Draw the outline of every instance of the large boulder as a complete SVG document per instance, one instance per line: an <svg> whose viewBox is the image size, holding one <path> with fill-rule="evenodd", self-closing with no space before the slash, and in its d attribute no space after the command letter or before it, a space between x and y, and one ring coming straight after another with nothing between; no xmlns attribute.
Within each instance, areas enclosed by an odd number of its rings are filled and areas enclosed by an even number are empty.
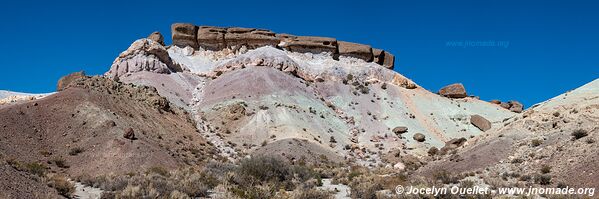
<svg viewBox="0 0 599 199"><path fill-rule="evenodd" d="M198 42L196 36L198 32L198 27L192 24L182 23L174 23L176 24L172 24L171 28L172 36L172 41L173 45L178 46L182 48L189 46L195 49L198 49Z"/></svg>
<svg viewBox="0 0 599 199"><path fill-rule="evenodd" d="M254 49L259 47L268 46L276 47L280 43L279 39L275 35L275 33L269 30L251 28L247 28L231 27L233 28L228 28L226 33L224 36L226 46L233 49L237 49L243 46L249 49Z"/></svg>
<svg viewBox="0 0 599 199"><path fill-rule="evenodd" d="M399 127L394 127L396 128L392 129L392 132L398 136L400 136L402 134L407 132L408 130L408 128L404 126L397 126Z"/></svg>
<svg viewBox="0 0 599 199"><path fill-rule="evenodd" d="M490 103L500 105L502 102L499 100L493 100L489 101Z"/></svg>
<svg viewBox="0 0 599 199"><path fill-rule="evenodd" d="M470 119L471 124L472 124L478 128L482 131L486 131L490 129L491 129L492 125L490 121L483 117L479 115L472 115Z"/></svg>
<svg viewBox="0 0 599 199"><path fill-rule="evenodd" d="M152 33L147 37L147 39L152 40L162 45L164 45L164 38L162 34L160 32L156 31Z"/></svg>
<svg viewBox="0 0 599 199"><path fill-rule="evenodd" d="M198 30L197 36L197 40L199 47L208 50L216 51L224 49L226 47L225 38L225 34L227 33L227 29L225 28L209 26L200 26Z"/></svg>
<svg viewBox="0 0 599 199"><path fill-rule="evenodd" d="M456 83L444 87L439 90L439 94L446 97L453 98L463 98L468 96L464 87L461 83Z"/></svg>
<svg viewBox="0 0 599 199"><path fill-rule="evenodd" d="M134 140L136 139L134 131L132 128L127 128L124 132L123 137L130 140Z"/></svg>
<svg viewBox="0 0 599 199"><path fill-rule="evenodd" d="M424 134L420 133L416 133L415 135L414 133L413 139L419 142L424 142L426 138Z"/></svg>
<svg viewBox="0 0 599 199"><path fill-rule="evenodd" d="M71 74L64 76L60 78L57 84L57 91L61 91L67 88L68 85L75 80L81 78L85 77L85 73L84 71L80 71L80 72L71 73Z"/></svg>
<svg viewBox="0 0 599 199"><path fill-rule="evenodd" d="M337 54L337 40L334 38L323 37L305 36L295 36L287 34L277 34L277 36L281 42L279 46L293 52L306 53L308 52L316 54L324 52L329 53L334 56L338 55Z"/></svg>
<svg viewBox="0 0 599 199"><path fill-rule="evenodd" d="M368 45L342 41L338 41L339 51L339 55L341 56L345 56L352 57L364 60L364 61L369 62L373 60L373 55L372 48Z"/></svg>
<svg viewBox="0 0 599 199"><path fill-rule="evenodd" d="M519 103L521 102L515 101L510 101L508 102L509 106L509 110L513 112L520 113L523 111L523 104Z"/></svg>

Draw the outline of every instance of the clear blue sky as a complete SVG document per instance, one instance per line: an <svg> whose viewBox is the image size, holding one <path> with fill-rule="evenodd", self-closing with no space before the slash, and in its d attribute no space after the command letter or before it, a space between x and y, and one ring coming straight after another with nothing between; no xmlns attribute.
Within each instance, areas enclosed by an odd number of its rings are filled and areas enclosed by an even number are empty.
<svg viewBox="0 0 599 199"><path fill-rule="evenodd" d="M0 35L1 41L0 56L1 60L0 89L27 92L54 92L57 79L63 75L84 69L88 74L101 74L108 70L115 57L135 40L146 36L154 30L162 31L170 44L170 24L174 22L187 22L204 25L256 27L300 35L328 36L343 40L370 44L375 47L386 49L397 56L396 70L433 92L445 85L456 82L463 82L470 94L477 95L486 100L495 99L505 100L516 99L528 106L582 85L599 77L599 4L592 1L487 1L340 1L336 2L322 1L182 1L177 3L169 1L112 1L107 0L93 3L80 1L67 2L51 1L4 2L0 9L1 25ZM509 42L508 46L473 46L463 47L451 46L464 41L480 42L484 41Z"/></svg>

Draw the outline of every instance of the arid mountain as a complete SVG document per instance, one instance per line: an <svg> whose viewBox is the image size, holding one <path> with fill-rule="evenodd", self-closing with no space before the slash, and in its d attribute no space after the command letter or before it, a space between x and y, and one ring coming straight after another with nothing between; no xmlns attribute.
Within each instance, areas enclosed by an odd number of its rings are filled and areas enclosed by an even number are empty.
<svg viewBox="0 0 599 199"><path fill-rule="evenodd" d="M354 56L346 50L332 38L328 38L339 51L328 51L313 47L321 44L300 43L294 48L287 48L289 42L283 39L277 46L269 43L253 42L250 48L225 48L213 51L179 45L163 47L160 43L149 39L138 40L115 60L112 67L105 75L125 82L156 87L159 93L174 103L192 112L199 127L224 156L232 158L242 157L272 143L298 139L318 150L311 152L317 156L324 154L332 159L356 161L368 166L393 165L398 162L383 161L382 156L395 152L425 157L428 147L442 147L446 141L456 138L467 138L481 134L481 130L470 123L470 115L481 115L496 126L505 119L516 114L493 104L472 97L448 98L429 92L398 73L363 56ZM280 149L279 153L287 155L289 159L297 159L290 150ZM418 133L424 135L426 141L420 142L412 139ZM400 135L393 132L396 127L408 129ZM365 51L373 53L368 45ZM311 49L308 53L300 49ZM201 30L197 35L202 38Z"/></svg>
<svg viewBox="0 0 599 199"><path fill-rule="evenodd" d="M487 186L598 186L595 177L598 163L595 143L599 120L599 80L525 110L519 102L482 101L467 92L462 84L452 84L433 93L397 72L395 56L384 50L327 37L297 36L252 28L196 26L191 24L172 24L173 45L165 46L162 35L157 32L135 42L117 57L104 75L91 77L79 72L64 77L58 82L57 93L31 98L27 94L1 93L3 99L7 95L26 96L24 100L7 100L0 104L0 166L1 188L13 190L0 197L41 197L26 187L52 185L56 188L60 178L76 179L81 183L104 190L106 198L178 198L197 197L234 198L268 198L288 194L292 198L310 198L306 194L322 194L311 190L325 177L338 189L350 190L353 198L392 197L393 185L418 184L443 185L468 181ZM68 192L57 188L50 197L70 196ZM16 185L6 183L9 178L24 181ZM438 179L440 171L445 178Z"/></svg>

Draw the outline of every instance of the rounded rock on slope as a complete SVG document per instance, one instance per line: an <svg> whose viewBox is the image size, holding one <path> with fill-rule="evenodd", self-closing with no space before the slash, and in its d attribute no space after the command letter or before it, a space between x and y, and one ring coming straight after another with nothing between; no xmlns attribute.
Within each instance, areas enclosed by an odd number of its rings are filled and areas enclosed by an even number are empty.
<svg viewBox="0 0 599 199"><path fill-rule="evenodd" d="M490 121L483 117L479 115L472 115L470 119L471 124L472 124L478 128L482 131L486 131L490 129L491 129L492 125Z"/></svg>
<svg viewBox="0 0 599 199"><path fill-rule="evenodd" d="M520 102L516 101L509 101L508 103L510 107L509 110L513 112L520 113L523 111L523 106Z"/></svg>
<svg viewBox="0 0 599 199"><path fill-rule="evenodd" d="M500 100L490 100L492 101L488 101L493 104L498 104L498 105L502 103Z"/></svg>
<svg viewBox="0 0 599 199"><path fill-rule="evenodd" d="M152 40L164 46L164 38L162 34L160 32L156 31L152 33L147 37L147 39Z"/></svg>
<svg viewBox="0 0 599 199"><path fill-rule="evenodd" d="M123 136L125 138L130 140L134 140L136 139L135 136L134 130L131 128L127 128L124 133Z"/></svg>
<svg viewBox="0 0 599 199"><path fill-rule="evenodd" d="M404 126L400 126L396 127L391 131L398 136L400 136L402 134L407 132L408 130L408 128Z"/></svg>
<svg viewBox="0 0 599 199"><path fill-rule="evenodd" d="M444 87L440 89L438 93L443 96L451 98L464 98L468 96L466 91L464 87L461 83L456 83Z"/></svg>
<svg viewBox="0 0 599 199"><path fill-rule="evenodd" d="M424 142L426 139L425 135L424 135L421 133L416 133L415 135L414 133L413 139L419 142Z"/></svg>

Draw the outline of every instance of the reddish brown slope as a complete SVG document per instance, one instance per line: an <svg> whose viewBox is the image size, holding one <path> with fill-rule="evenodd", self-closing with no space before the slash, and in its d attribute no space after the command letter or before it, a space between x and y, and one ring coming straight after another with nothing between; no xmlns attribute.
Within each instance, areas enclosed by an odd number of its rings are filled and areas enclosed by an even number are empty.
<svg viewBox="0 0 599 199"><path fill-rule="evenodd" d="M64 171L72 177L84 174L95 175L113 173L123 173L141 171L154 166L173 168L187 164L195 164L213 155L215 149L206 142L196 130L186 113L176 108L169 108L168 102L158 95L155 89L125 85L99 77L88 77L72 83L70 88L43 99L1 108L0 113L0 151L8 157L24 162L38 162L50 166L52 170ZM136 140L124 139L123 134L127 128L134 129ZM64 160L69 168L60 168L52 161L59 159ZM84 151L77 154L68 154L78 147Z"/></svg>

